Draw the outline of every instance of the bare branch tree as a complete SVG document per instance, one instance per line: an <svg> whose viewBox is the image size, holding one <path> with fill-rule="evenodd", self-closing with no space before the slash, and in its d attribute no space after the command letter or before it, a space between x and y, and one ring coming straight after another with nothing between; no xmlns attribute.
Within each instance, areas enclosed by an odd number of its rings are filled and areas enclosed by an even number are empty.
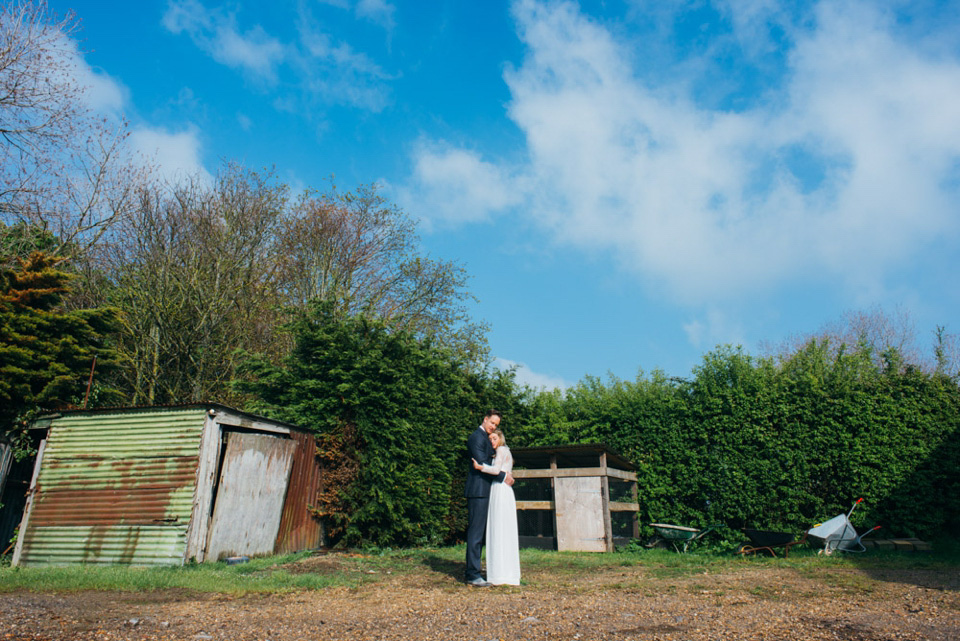
<svg viewBox="0 0 960 641"><path fill-rule="evenodd" d="M422 254L414 222L403 211L387 202L380 194L376 185L367 185L345 193L333 188L326 193L307 192L295 203L280 232L277 247L277 284L288 305L301 308L315 299L334 301L346 315L361 313L382 319L393 326L423 337L430 336L440 344L456 349L474 362L480 362L486 353L485 326L470 320L464 302L473 298L467 293L467 272L457 263L432 259Z"/></svg>
<svg viewBox="0 0 960 641"><path fill-rule="evenodd" d="M939 328L935 334L935 341L930 352L926 352L919 346L915 324L907 310L898 306L890 313L877 306L866 310L847 311L840 320L825 325L815 333L796 336L787 339L778 345L760 345L763 352L784 362L813 342L824 344L833 358L842 352L858 351L868 353L875 367L879 370L893 367L899 370L912 366L927 372L944 371L951 373L949 368L955 368L956 358L956 337Z"/></svg>
<svg viewBox="0 0 960 641"><path fill-rule="evenodd" d="M118 349L125 362L122 385L134 403L158 403L231 398L228 383L234 375L235 350L240 349L265 353L275 349L278 303L272 276L271 249L286 200L286 186L273 184L271 174L258 174L229 164L210 185L196 178L173 185L156 185L138 192L138 204L132 215L124 219L89 257L89 268L85 270L84 286L97 291L80 292L89 302L116 304L122 311Z"/></svg>
<svg viewBox="0 0 960 641"><path fill-rule="evenodd" d="M115 122L89 108L87 89L78 80L79 55L73 39L79 24L73 13L58 18L44 1L14 0L0 8L0 221L9 224L24 222L54 234L59 242L53 254L80 253L96 243L115 221L132 211L135 187L147 173L145 164L131 162L125 143L127 135L125 122Z"/></svg>
<svg viewBox="0 0 960 641"><path fill-rule="evenodd" d="M77 266L82 275L74 300L86 306L116 305L122 311L118 350L125 361L120 385L135 404L232 398L228 383L234 378L238 348L280 359L291 348L289 335L279 330L290 308L304 308L314 300L333 301L344 316L363 313L455 350L472 363L481 363L486 354L483 325L472 322L465 311L466 272L458 265L422 256L414 224L403 212L385 202L372 186L349 192L307 193L291 205L286 186L275 182L272 173L256 173L235 165L226 165L212 183L196 179L138 189L136 210L117 224Z"/></svg>

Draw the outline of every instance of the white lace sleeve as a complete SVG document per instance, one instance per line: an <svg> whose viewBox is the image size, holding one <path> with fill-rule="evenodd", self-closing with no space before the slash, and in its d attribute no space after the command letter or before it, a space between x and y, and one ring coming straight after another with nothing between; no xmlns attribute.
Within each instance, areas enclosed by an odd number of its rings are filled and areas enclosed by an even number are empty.
<svg viewBox="0 0 960 641"><path fill-rule="evenodd" d="M487 474L498 475L502 472L508 473L512 473L513 460L511 452L507 446L502 446L496 449L496 456L492 465L482 464L482 472Z"/></svg>
<svg viewBox="0 0 960 641"><path fill-rule="evenodd" d="M503 468L509 455L509 452L505 446L497 448L493 465L483 464L481 471L486 474L495 475L499 475ZM510 463L512 466L512 457Z"/></svg>

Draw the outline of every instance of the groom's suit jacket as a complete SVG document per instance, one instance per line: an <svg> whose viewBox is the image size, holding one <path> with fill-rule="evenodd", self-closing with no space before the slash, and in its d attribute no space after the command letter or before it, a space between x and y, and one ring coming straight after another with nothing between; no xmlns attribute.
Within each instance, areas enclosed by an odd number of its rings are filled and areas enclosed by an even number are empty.
<svg viewBox="0 0 960 641"><path fill-rule="evenodd" d="M491 484L494 480L502 482L506 474L502 472L497 476L483 473L473 468L471 458L482 464L492 464L495 452L482 425L472 432L467 440L468 456L468 474L465 487L465 498L480 498L489 497Z"/></svg>

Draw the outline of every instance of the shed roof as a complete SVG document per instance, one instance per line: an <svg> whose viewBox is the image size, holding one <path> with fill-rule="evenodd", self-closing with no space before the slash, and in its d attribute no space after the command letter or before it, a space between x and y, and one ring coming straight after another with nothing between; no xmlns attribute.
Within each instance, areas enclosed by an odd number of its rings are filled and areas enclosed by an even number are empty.
<svg viewBox="0 0 960 641"><path fill-rule="evenodd" d="M215 402L189 402L185 403L154 405L132 406L117 406L86 409L69 409L59 410L42 416L34 422L34 427L43 427L48 426L50 420L63 416L74 416L92 414L121 414L142 412L147 413L161 413L165 411L176 411L196 409L223 411L254 421L264 421L299 431L308 432L310 431L297 425L283 421L243 411L230 406Z"/></svg>
<svg viewBox="0 0 960 641"><path fill-rule="evenodd" d="M578 444L517 448L511 448L515 466L534 469L541 468L549 468L551 456L556 456L558 468L577 468L598 467L600 455L605 453L608 467L624 470L633 471L637 468L628 460L604 444Z"/></svg>

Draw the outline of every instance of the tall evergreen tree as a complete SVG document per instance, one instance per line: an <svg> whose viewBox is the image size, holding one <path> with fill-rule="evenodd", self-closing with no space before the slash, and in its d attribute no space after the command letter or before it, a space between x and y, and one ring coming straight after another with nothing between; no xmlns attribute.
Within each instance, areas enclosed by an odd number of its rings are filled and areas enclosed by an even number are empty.
<svg viewBox="0 0 960 641"><path fill-rule="evenodd" d="M0 266L0 430L8 431L20 420L34 410L63 408L78 402L83 398L94 358L97 357L97 371L103 374L116 366L116 357L104 338L116 328L116 312L111 309L64 311L60 306L62 296L67 292L70 275L58 268L61 259L36 251L24 259L17 259L15 268ZM98 386L101 401L108 402L117 398L108 387Z"/></svg>

